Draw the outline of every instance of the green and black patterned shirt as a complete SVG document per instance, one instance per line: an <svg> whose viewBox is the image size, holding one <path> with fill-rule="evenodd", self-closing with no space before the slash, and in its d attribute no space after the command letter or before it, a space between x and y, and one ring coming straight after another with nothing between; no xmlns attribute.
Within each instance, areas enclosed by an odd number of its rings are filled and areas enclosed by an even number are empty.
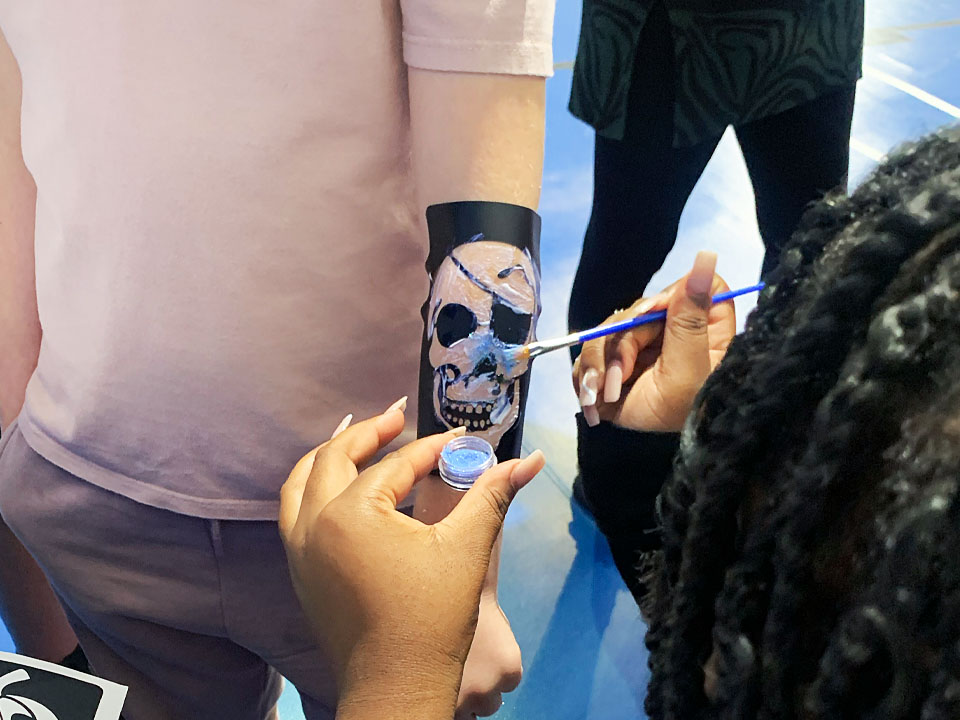
<svg viewBox="0 0 960 720"><path fill-rule="evenodd" d="M860 77L862 65L864 0L661 0L668 10L675 48L675 83L674 146L688 146L721 134L729 124L737 125L788 110L833 89L852 84ZM570 102L570 112L594 127L599 134L616 140L623 137L635 53L647 13L657 0L584 0L583 17Z"/></svg>

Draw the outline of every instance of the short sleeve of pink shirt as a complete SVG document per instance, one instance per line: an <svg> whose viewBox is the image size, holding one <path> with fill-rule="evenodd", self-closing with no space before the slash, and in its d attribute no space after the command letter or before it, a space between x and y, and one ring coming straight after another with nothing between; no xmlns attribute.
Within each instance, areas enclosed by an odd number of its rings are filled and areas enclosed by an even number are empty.
<svg viewBox="0 0 960 720"><path fill-rule="evenodd" d="M135 500L184 514L229 519L276 519L279 488L295 461L332 431L344 414L371 415L416 390L422 303L426 295L425 240L409 172L409 120L404 64L435 70L549 76L553 0L426 0L240 3L186 0L31 1L0 3L0 26L15 55L23 78L22 142L25 160L37 184L36 272L43 342L18 426L34 450L74 475Z"/></svg>
<svg viewBox="0 0 960 720"><path fill-rule="evenodd" d="M552 28L554 3L535 0L405 0L401 0L403 15L403 54L407 65L426 69L549 76L553 73L552 50Z"/></svg>

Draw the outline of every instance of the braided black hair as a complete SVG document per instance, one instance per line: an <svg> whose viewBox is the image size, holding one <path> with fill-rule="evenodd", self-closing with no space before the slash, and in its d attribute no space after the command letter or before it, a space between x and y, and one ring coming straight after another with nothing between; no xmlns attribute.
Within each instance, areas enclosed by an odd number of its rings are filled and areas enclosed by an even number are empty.
<svg viewBox="0 0 960 720"><path fill-rule="evenodd" d="M661 494L664 549L648 643L653 671L646 708L654 720L696 720L700 718L960 718L960 593L960 381L960 128L949 128L895 153L848 197L832 196L808 210L746 326L705 386L683 432L674 475ZM704 689L704 666L711 668L711 698Z"/></svg>

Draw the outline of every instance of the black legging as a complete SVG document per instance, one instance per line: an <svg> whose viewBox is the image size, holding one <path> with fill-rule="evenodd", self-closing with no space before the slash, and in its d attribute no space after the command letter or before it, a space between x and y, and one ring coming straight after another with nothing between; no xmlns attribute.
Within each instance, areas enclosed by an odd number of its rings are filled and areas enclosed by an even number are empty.
<svg viewBox="0 0 960 720"><path fill-rule="evenodd" d="M626 136L619 141L597 136L595 143L594 201L570 300L568 320L571 332L598 324L617 308L626 307L639 298L675 243L682 209L721 138L717 137L686 149L672 147L673 78L673 47L666 10L658 3L648 18L641 35L630 92ZM761 274L766 274L774 265L806 206L834 188L845 185L849 159L849 138L855 87L844 87L785 112L735 127L754 190L760 231L766 250ZM645 487L637 475L636 436L605 425L590 429L581 421L578 432L583 493L614 546L613 528L628 527L640 517L651 517L652 503L660 486Z"/></svg>

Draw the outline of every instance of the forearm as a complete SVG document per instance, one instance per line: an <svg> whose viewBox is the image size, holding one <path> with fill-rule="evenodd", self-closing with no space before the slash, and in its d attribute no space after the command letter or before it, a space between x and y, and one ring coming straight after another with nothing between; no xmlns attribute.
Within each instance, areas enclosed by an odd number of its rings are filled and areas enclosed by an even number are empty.
<svg viewBox="0 0 960 720"><path fill-rule="evenodd" d="M405 699L387 694L377 700L359 704L349 702L343 703L337 709L336 720L408 720L413 717L422 720L450 720L454 717L456 696L454 695L453 702L448 702L446 698L423 698Z"/></svg>
<svg viewBox="0 0 960 720"><path fill-rule="evenodd" d="M339 702L336 716L337 720L408 720L413 717L422 720L452 720L455 713L459 683L449 682L445 686L438 684L415 690L410 689L415 685L402 676L387 677L378 674L376 679L367 677L363 685L372 688L374 692L345 693Z"/></svg>
<svg viewBox="0 0 960 720"><path fill-rule="evenodd" d="M379 670L373 673L363 675L357 684L357 690L346 689L342 694L337 707L336 720L408 720L413 717L422 720L452 720L455 714L460 677L430 676L425 684L422 678L413 678L404 673L387 674Z"/></svg>
<svg viewBox="0 0 960 720"><path fill-rule="evenodd" d="M421 210L432 204L470 200L503 202L535 209L538 204L542 177L544 130L544 79L539 77L438 72L409 68L414 175ZM424 481L418 491L415 515L424 522L433 522L445 517L461 495L434 476Z"/></svg>
<svg viewBox="0 0 960 720"><path fill-rule="evenodd" d="M437 655L432 662L427 662L418 652L405 652L399 637L396 636L359 647L348 662L340 679L340 696L337 708L336 720L407 720L411 718L426 720L453 720L462 673L462 665L444 654Z"/></svg>
<svg viewBox="0 0 960 720"><path fill-rule="evenodd" d="M37 308L34 275L33 236L33 212L35 196L29 177L9 178L6 174L0 182L0 346L3 350L0 354L0 427L6 428L19 412L23 402L26 385L36 365L39 352L41 334Z"/></svg>
<svg viewBox="0 0 960 720"><path fill-rule="evenodd" d="M536 209L539 199L543 168L545 80L540 77L440 72L409 68L409 75L414 177L421 209L436 203L470 200L498 201Z"/></svg>
<svg viewBox="0 0 960 720"><path fill-rule="evenodd" d="M37 309L34 262L34 224L36 201L35 185L23 162L20 145L19 111L20 107L20 83L18 67L0 34L0 350L0 427L6 427L20 411L27 382L35 367L39 352L41 332Z"/></svg>

